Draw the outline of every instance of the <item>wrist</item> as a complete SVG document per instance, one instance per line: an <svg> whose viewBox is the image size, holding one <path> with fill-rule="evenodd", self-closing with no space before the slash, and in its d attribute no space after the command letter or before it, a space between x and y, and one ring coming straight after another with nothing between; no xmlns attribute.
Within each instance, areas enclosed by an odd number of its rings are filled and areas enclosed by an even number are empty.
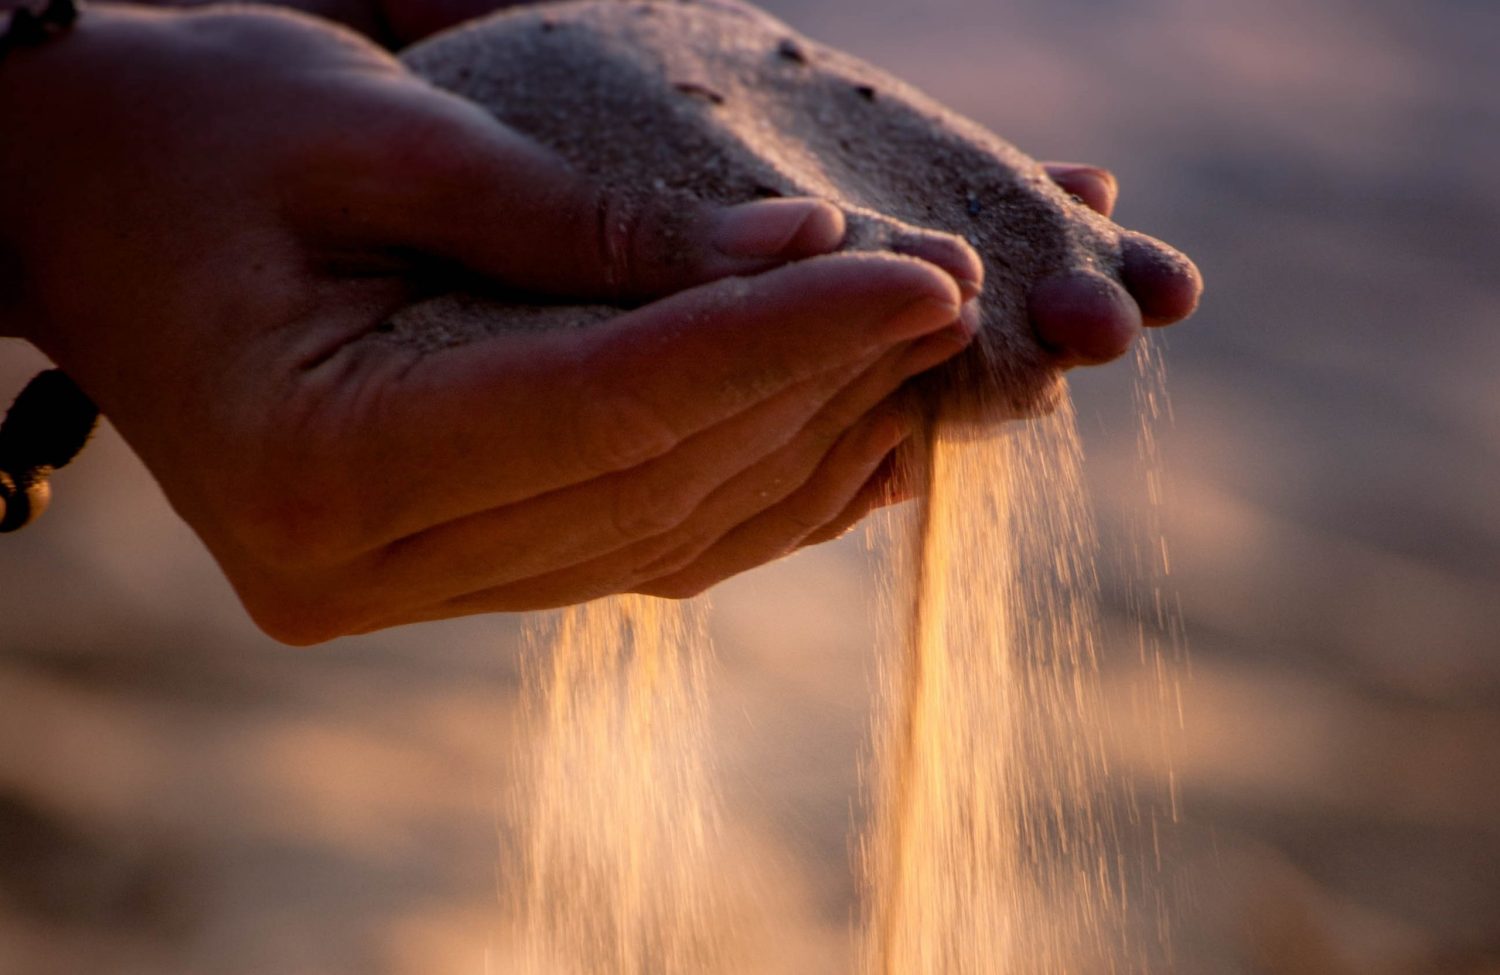
<svg viewBox="0 0 1500 975"><path fill-rule="evenodd" d="M31 48L40 47L69 31L77 19L78 9L75 0L48 0L44 5L24 4L16 0L0 0L0 68L10 56ZM18 315L20 289L23 278L14 244L0 235L0 337L19 337L22 333ZM17 133L6 126L7 135L15 142Z"/></svg>
<svg viewBox="0 0 1500 975"><path fill-rule="evenodd" d="M113 63L132 56L128 46L117 42L123 26L136 31L168 18L117 4L97 4L91 6L72 28L33 45L12 47L0 60L0 177L0 335L27 339L52 355L48 317L37 301L37 277L43 267L67 263L65 250L52 246L68 234L64 227L91 218L87 207L69 205L84 185L98 183L106 164L91 152L100 119L88 109L98 92L108 90ZM0 9L38 9L38 4L0 0Z"/></svg>

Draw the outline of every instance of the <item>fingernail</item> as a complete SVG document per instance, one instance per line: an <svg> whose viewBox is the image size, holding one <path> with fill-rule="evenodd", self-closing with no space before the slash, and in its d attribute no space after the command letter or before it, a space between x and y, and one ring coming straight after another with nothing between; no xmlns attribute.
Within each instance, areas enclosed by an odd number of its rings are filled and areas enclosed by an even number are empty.
<svg viewBox="0 0 1500 975"><path fill-rule="evenodd" d="M975 297L965 302L961 309L957 324L952 327L967 341L971 340L978 334L982 326L982 315L980 303Z"/></svg>
<svg viewBox="0 0 1500 975"><path fill-rule="evenodd" d="M776 258L793 259L831 252L841 244L845 233L844 214L827 202L809 199L773 199L734 206L722 211L711 243L725 256L741 259L759 260Z"/></svg>
<svg viewBox="0 0 1500 975"><path fill-rule="evenodd" d="M949 274L958 285L964 301L982 294L985 272L984 263L970 242L960 237L937 233L919 232L898 240L893 248L895 252L920 259L937 266Z"/></svg>
<svg viewBox="0 0 1500 975"><path fill-rule="evenodd" d="M1118 181L1111 171L1096 166L1071 164L1048 164L1047 171L1052 180L1066 191L1076 195L1089 206L1106 215L1112 210L1119 193Z"/></svg>
<svg viewBox="0 0 1500 975"><path fill-rule="evenodd" d="M1117 186L1117 180L1112 171L1097 166L1077 163L1049 163L1046 167L1047 171L1055 178L1079 175L1094 177L1106 182L1113 186Z"/></svg>

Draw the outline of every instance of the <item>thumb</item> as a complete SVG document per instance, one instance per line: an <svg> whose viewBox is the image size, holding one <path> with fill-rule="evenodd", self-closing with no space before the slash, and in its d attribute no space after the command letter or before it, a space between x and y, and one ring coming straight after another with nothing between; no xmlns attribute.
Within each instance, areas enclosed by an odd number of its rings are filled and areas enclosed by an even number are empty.
<svg viewBox="0 0 1500 975"><path fill-rule="evenodd" d="M722 277L757 273L788 261L833 251L842 243L845 227L842 212L827 202L806 198L772 199L726 207L703 203L686 194L639 186L608 188L574 170L555 152L495 120L474 103L424 86L421 122L391 125L380 137L391 142L372 155L378 168L389 171L345 183L347 189L368 188L367 198L351 201L366 216L373 243L417 251L450 261L518 290L578 298L625 300L659 296Z"/></svg>

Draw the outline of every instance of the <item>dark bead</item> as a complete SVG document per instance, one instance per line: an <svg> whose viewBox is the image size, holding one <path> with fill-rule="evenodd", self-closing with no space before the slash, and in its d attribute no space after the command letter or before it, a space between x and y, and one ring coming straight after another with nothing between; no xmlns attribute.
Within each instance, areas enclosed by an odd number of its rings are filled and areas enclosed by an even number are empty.
<svg viewBox="0 0 1500 975"><path fill-rule="evenodd" d="M50 0L41 16L46 23L59 30L71 27L78 18L78 8L75 0Z"/></svg>
<svg viewBox="0 0 1500 975"><path fill-rule="evenodd" d="M11 15L7 35L15 46L26 46L33 45L46 38L47 33L42 21L31 9L23 7L15 10Z"/></svg>
<svg viewBox="0 0 1500 975"><path fill-rule="evenodd" d="M0 533L9 533L24 527L40 516L48 506L51 496L50 487L44 477L30 479L22 486L18 486L5 472L0 472L0 511Z"/></svg>
<svg viewBox="0 0 1500 975"><path fill-rule="evenodd" d="M64 372L54 369L39 374L30 381L11 406L0 429L0 465L22 477L24 469L38 467L61 468L71 461L83 447L94 430L98 414L97 407Z"/></svg>

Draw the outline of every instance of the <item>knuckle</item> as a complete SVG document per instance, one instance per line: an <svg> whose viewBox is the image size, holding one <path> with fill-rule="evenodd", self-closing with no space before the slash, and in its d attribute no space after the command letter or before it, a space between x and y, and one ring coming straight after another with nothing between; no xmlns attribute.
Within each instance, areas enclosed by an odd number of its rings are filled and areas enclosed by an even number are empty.
<svg viewBox="0 0 1500 975"><path fill-rule="evenodd" d="M575 436L584 469L597 475L632 469L669 452L679 443L680 435L662 411L628 392L611 395L592 395L584 392L577 412L578 424Z"/></svg>
<svg viewBox="0 0 1500 975"><path fill-rule="evenodd" d="M659 536L677 528L688 519L701 500L701 492L689 480L662 484L658 478L638 477L629 479L615 492L612 513L612 526L619 539L630 541Z"/></svg>

